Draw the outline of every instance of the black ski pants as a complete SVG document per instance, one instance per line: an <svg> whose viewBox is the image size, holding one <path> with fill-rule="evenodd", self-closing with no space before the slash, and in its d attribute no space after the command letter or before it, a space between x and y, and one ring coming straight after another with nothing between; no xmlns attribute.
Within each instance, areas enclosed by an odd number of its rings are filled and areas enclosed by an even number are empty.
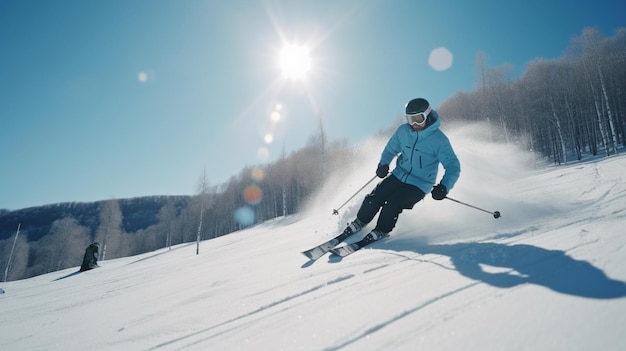
<svg viewBox="0 0 626 351"><path fill-rule="evenodd" d="M424 198L425 194L422 190L413 185L402 182L392 174L380 182L371 193L366 196L357 214L357 218L364 223L370 223L380 210L380 214L377 221L376 229L388 234L395 227L399 214L405 209L412 209L415 204Z"/></svg>

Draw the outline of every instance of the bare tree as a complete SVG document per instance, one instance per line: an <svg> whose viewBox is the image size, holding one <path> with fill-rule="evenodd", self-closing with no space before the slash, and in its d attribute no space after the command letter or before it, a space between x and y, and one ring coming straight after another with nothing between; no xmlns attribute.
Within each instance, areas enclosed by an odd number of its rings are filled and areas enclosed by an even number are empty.
<svg viewBox="0 0 626 351"><path fill-rule="evenodd" d="M172 241L172 237L175 231L177 226L176 219L176 209L174 205L174 201L172 199L168 199L159 212L158 216L160 231L163 237L161 242L163 243L164 247L169 247L171 250Z"/></svg>
<svg viewBox="0 0 626 351"><path fill-rule="evenodd" d="M74 266L78 266L81 264L85 248L89 245L89 230L85 227L81 226L74 218L68 217L53 222L49 233L34 244L31 244L34 250L34 256L37 257L37 262L31 269L30 276L47 273Z"/></svg>
<svg viewBox="0 0 626 351"><path fill-rule="evenodd" d="M581 62L588 80L592 93L593 102L607 156L610 154L610 148L612 148L613 153L617 153L617 135L607 90L607 83L605 77L605 71L609 65L606 61L607 55L603 52L602 47L604 40L602 35L597 28L585 28L582 33L574 42L581 46L582 50Z"/></svg>
<svg viewBox="0 0 626 351"><path fill-rule="evenodd" d="M25 235L20 235L20 225L18 225L15 237L0 241L0 266L5 267L4 276L4 282L9 281L11 277L22 278L26 270L29 256L29 246Z"/></svg>
<svg viewBox="0 0 626 351"><path fill-rule="evenodd" d="M96 232L96 241L100 241L102 244L102 251L100 259L105 261L107 253L112 257L122 257L123 254L120 250L122 243L122 222L123 216L119 204L117 200L112 199L101 203L99 217L100 223Z"/></svg>
<svg viewBox="0 0 626 351"><path fill-rule="evenodd" d="M20 235L14 243L14 250L12 260L11 260L8 273L6 277L7 281L9 281L13 278L18 279L24 278L28 268L28 264L30 256L30 246L25 235Z"/></svg>
<svg viewBox="0 0 626 351"><path fill-rule="evenodd" d="M196 239L196 254L199 254L199 249L201 238L202 230L204 215L205 210L211 208L213 204L209 195L209 183L207 179L206 170L204 170L202 175L198 183L197 190L197 194L196 198L199 205L199 218L197 234Z"/></svg>

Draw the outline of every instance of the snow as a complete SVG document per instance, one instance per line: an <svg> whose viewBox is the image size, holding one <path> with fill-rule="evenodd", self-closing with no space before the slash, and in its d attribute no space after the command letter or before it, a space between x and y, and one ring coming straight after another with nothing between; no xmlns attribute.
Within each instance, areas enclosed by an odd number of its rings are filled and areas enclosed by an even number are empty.
<svg viewBox="0 0 626 351"><path fill-rule="evenodd" d="M463 165L462 177L449 196L491 211L500 210L501 218L449 201L434 201L428 197L411 211L404 211L391 237L341 260L333 260L327 255L312 263L299 253L333 236L354 214L368 187L335 216L331 212L371 178L384 140L370 140L360 147L363 155L370 155L352 175L334 178L302 214L274 220L216 239L202 242L199 256L194 243L132 257L99 262L103 267L76 275L78 267L0 285L5 293L0 295L0 344L4 350L453 350L626 350L626 289L625 182L626 157L620 155L557 167L545 165L513 146L483 140L467 129L448 133Z"/></svg>

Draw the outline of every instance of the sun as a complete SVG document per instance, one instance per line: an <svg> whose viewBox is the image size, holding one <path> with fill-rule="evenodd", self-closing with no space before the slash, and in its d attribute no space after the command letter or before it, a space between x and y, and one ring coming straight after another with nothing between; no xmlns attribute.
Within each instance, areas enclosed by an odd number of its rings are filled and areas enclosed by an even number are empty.
<svg viewBox="0 0 626 351"><path fill-rule="evenodd" d="M311 61L308 47L295 44L285 44L280 53L280 59L279 63L283 76L290 79L304 79L307 75L311 67Z"/></svg>

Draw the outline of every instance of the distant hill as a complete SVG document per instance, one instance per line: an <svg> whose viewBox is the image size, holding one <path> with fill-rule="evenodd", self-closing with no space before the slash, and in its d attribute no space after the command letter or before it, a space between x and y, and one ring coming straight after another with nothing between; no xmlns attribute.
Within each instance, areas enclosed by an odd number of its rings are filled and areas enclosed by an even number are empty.
<svg viewBox="0 0 626 351"><path fill-rule="evenodd" d="M105 201L96 202L68 202L28 208L12 211L0 210L0 240L4 240L15 235L18 224L21 223L20 233L27 236L29 242L38 240L49 232L51 226L54 221L69 217L76 219L79 224L90 229L94 234L99 224L99 215L100 207ZM167 201L173 200L178 209L185 207L189 201L190 196L149 196L118 200L123 217L122 225L125 232L130 233L143 229L158 222L157 216L160 210Z"/></svg>

